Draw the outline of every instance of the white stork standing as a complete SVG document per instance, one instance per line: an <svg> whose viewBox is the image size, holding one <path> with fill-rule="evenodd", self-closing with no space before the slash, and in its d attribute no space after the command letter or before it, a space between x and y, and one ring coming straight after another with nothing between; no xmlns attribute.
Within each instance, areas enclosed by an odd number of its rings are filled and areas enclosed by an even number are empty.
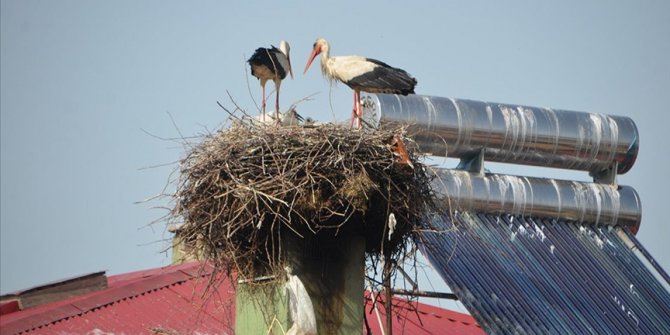
<svg viewBox="0 0 670 335"><path fill-rule="evenodd" d="M314 43L312 52L305 67L304 73L306 73L309 67L317 55L321 54L321 67L323 75L331 80L339 80L354 90L354 105L352 114L351 127L357 118L357 127L360 128L362 114L360 100L360 92L400 94L404 95L413 94L417 81L404 70L392 67L381 61L360 56L344 56L330 57L329 51L330 45L324 38L320 38Z"/></svg>
<svg viewBox="0 0 670 335"><path fill-rule="evenodd" d="M262 116L265 121L265 110L266 104L265 85L268 80L273 80L276 88L276 102L275 106L276 120L279 123L279 94L281 82L288 73L293 77L289 55L290 49L289 43L283 40L280 43L279 49L273 46L270 48L258 48L248 60L251 67L251 74L260 80L262 88Z"/></svg>

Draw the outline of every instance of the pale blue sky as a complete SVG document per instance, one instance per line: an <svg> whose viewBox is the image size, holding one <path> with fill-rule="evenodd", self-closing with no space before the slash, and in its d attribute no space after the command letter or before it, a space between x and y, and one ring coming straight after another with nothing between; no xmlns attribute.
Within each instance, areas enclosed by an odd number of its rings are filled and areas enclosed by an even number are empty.
<svg viewBox="0 0 670 335"><path fill-rule="evenodd" d="M174 142L160 140L142 131L168 138L180 136L169 115L185 137L217 128L227 118L215 101L228 104L227 89L240 106L254 111L261 91L256 79L249 77L245 61L257 47L290 41L295 78L282 84L282 107L316 92L314 100L299 104L299 113L321 120L344 119L350 114L351 92L344 84L331 88L314 66L305 76L301 74L315 38L329 38L332 55L361 54L405 69L418 79L416 93L630 116L638 125L642 141L636 165L618 181L635 188L642 198L643 220L638 236L665 269L670 269L668 209L670 185L666 172L670 142L668 99L670 88L670 1L563 1L551 3L534 1L408 1L254 2L199 1L196 7L193 2L155 1L1 1L0 89L1 141L0 292L4 293L57 279L105 269L112 274L169 264L170 259L160 251L169 246L163 239L171 237L162 226L144 227L166 212L150 208L167 202L134 203L161 192L173 167L141 168L173 162L183 157L184 149ZM586 173L489 165L494 172L589 180Z"/></svg>

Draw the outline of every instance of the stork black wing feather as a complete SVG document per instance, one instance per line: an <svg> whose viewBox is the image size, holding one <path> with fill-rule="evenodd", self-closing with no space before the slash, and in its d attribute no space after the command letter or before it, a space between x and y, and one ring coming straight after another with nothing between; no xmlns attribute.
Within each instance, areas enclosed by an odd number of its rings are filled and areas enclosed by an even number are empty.
<svg viewBox="0 0 670 335"><path fill-rule="evenodd" d="M248 60L249 65L264 66L273 72L278 74L279 78L284 79L287 74L286 70L280 65L277 55L281 53L281 51L273 46L270 48L264 48L262 47L257 49L252 56ZM251 69L251 74L258 77L254 72L254 67L252 66Z"/></svg>
<svg viewBox="0 0 670 335"><path fill-rule="evenodd" d="M414 93L414 89L418 81L404 70L396 68L378 60L368 58L366 60L377 65L373 70L351 79L347 84L353 88L368 92L377 93L389 93L406 95Z"/></svg>

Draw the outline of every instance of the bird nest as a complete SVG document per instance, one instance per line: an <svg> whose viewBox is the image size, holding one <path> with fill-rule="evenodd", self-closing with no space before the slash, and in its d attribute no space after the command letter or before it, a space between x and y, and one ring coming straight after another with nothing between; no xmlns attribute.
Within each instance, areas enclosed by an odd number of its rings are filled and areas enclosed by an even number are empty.
<svg viewBox="0 0 670 335"><path fill-rule="evenodd" d="M171 221L180 223L180 240L221 271L236 273L244 279L283 273L282 238L289 234L307 241L316 237L336 240L356 234L365 238L367 257L398 258L406 252L408 239L414 228L420 224L432 199L426 167L419 162L416 145L405 137L405 129L401 127L371 130L354 130L333 124L301 127L262 126L238 122L231 127L206 136L189 150L180 165L181 173L174 196L176 204L171 214Z"/></svg>

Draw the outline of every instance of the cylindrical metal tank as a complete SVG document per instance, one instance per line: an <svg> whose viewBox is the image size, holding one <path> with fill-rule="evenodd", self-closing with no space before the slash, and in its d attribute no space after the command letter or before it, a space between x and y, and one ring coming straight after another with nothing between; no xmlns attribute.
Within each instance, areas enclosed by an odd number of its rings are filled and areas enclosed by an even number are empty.
<svg viewBox="0 0 670 335"><path fill-rule="evenodd" d="M484 160L597 172L610 168L617 162L617 173L622 174L628 171L635 162L639 146L638 130L634 122L628 117L570 111L439 97L416 95L405 96L367 93L362 95L363 113L366 122L375 126L393 123L409 123L408 131L424 152L432 155L459 158L468 158L484 150Z"/></svg>
<svg viewBox="0 0 670 335"><path fill-rule="evenodd" d="M607 225L627 226L634 234L638 230L641 220L641 203L637 192L631 187L572 181L493 174L482 175L459 170L438 169L432 186L438 197L438 201L449 211L459 210L502 215L519 215Z"/></svg>

